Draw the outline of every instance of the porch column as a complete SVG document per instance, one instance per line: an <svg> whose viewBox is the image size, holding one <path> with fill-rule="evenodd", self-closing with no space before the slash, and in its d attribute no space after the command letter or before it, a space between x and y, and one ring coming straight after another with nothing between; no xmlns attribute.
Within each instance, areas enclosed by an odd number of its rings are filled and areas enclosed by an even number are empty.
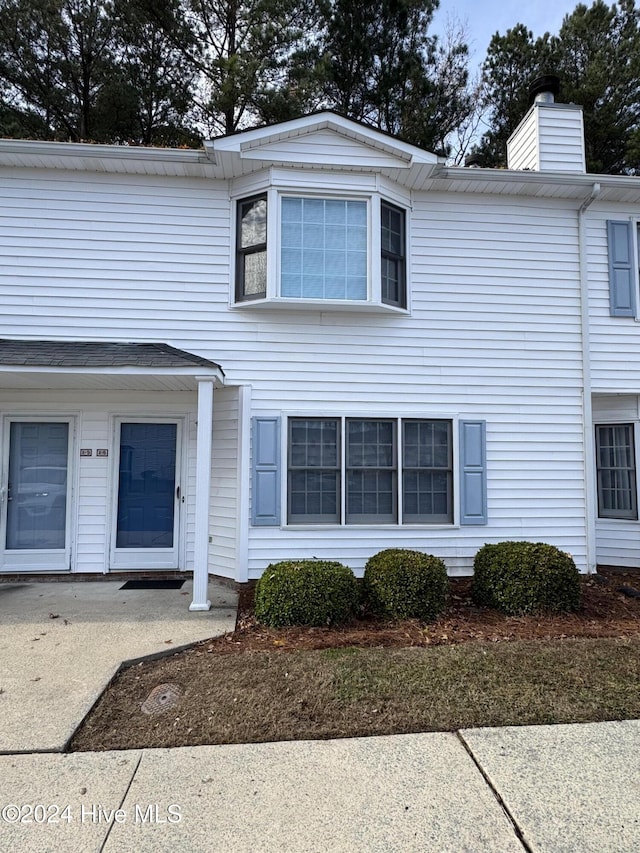
<svg viewBox="0 0 640 853"><path fill-rule="evenodd" d="M199 380L198 386L197 429L195 505L195 533L193 583L193 598L189 611L204 611L210 609L211 603L208 597L208 557L212 446L213 418L213 395L214 383L212 379Z"/></svg>

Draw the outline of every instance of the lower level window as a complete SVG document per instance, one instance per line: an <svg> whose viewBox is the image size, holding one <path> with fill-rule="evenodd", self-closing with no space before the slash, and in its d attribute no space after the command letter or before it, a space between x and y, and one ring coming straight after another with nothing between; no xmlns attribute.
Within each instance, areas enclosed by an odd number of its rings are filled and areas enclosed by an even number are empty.
<svg viewBox="0 0 640 853"><path fill-rule="evenodd" d="M403 523L451 523L453 519L453 494L452 425L448 420L333 418L290 418L288 437L288 523L369 524L396 524L401 517Z"/></svg>
<svg viewBox="0 0 640 853"><path fill-rule="evenodd" d="M636 476L633 424L614 424L610 425L596 425L596 456L598 503L598 513L600 517L609 518L637 519Z"/></svg>

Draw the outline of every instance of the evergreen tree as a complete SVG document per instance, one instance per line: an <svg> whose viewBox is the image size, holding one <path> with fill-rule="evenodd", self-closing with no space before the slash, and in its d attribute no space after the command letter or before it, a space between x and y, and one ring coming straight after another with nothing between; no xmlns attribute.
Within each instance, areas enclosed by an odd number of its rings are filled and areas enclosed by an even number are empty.
<svg viewBox="0 0 640 853"><path fill-rule="evenodd" d="M562 82L562 97L565 102L573 102L582 105L584 113L587 167L589 171L609 173L637 173L640 169L640 160L633 156L632 147L640 126L640 38L639 13L633 0L624 0L617 6L610 6L598 0L589 8L580 3L570 16L565 17L557 39L553 39L557 70Z"/></svg>
<svg viewBox="0 0 640 853"><path fill-rule="evenodd" d="M136 144L181 143L193 141L193 134L185 126L184 117L189 108L188 84L191 79L182 67L181 58L173 51L160 30L137 18L125 0L55 0L0 0L0 134L75 141L124 142Z"/></svg>
<svg viewBox="0 0 640 853"><path fill-rule="evenodd" d="M439 0L381 0L380 4L341 0L0 0L0 134L134 144L198 144L199 136L233 132L256 123L286 120L320 108L330 108L431 150L443 151L452 132L468 117L474 104L467 83L467 49L461 36L440 44L428 31Z"/></svg>
<svg viewBox="0 0 640 853"><path fill-rule="evenodd" d="M268 111L275 93L281 89L286 78L288 59L305 43L305 29L312 14L312 4L306 0L186 0L136 0L139 9L162 28L182 57L185 67L199 74L199 86L191 92L202 122L208 133L231 133L261 118L261 109Z"/></svg>
<svg viewBox="0 0 640 853"><path fill-rule="evenodd" d="M382 0L377 4L351 0L327 0L321 7L325 21L323 45L325 79L324 90L328 104L338 111L431 150L444 150L448 136L472 109L467 83L468 48L459 38L441 47L428 31L439 0Z"/></svg>
<svg viewBox="0 0 640 853"><path fill-rule="evenodd" d="M107 120L115 113L106 109L106 96L129 105L128 126L134 140L146 145L200 145L200 136L196 130L192 92L197 83L195 73L185 66L182 55L158 23L141 14L139 8L128 0L115 0L118 73L111 78L103 93L100 115ZM111 133L116 130L112 122Z"/></svg>
<svg viewBox="0 0 640 853"><path fill-rule="evenodd" d="M93 115L96 98L114 66L111 45L113 23L107 6L99 0L1 0L0 5L0 79L4 85L5 108L20 116L20 122L37 135L42 133L72 140L87 139L92 136Z"/></svg>

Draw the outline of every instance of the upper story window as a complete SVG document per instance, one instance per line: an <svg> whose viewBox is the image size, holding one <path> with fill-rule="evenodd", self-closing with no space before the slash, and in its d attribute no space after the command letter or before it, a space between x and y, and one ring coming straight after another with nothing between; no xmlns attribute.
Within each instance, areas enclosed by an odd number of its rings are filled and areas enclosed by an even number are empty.
<svg viewBox="0 0 640 853"><path fill-rule="evenodd" d="M363 201L332 199L283 197L281 202L280 295L285 297L322 299L367 300L368 240L367 204Z"/></svg>
<svg viewBox="0 0 640 853"><path fill-rule="evenodd" d="M238 203L238 216L236 236L236 300L262 298L266 295L267 273L267 195L263 194L252 198L246 199Z"/></svg>
<svg viewBox="0 0 640 853"><path fill-rule="evenodd" d="M397 308L406 308L406 215L404 210L381 199L377 194L355 197L286 194L271 190L266 193L237 201L236 252L236 302L263 301L307 304L314 303L386 305Z"/></svg>
<svg viewBox="0 0 640 853"><path fill-rule="evenodd" d="M381 256L382 268L381 273L382 295L382 301L388 304L406 308L405 263L405 218L404 211L385 202L381 202Z"/></svg>

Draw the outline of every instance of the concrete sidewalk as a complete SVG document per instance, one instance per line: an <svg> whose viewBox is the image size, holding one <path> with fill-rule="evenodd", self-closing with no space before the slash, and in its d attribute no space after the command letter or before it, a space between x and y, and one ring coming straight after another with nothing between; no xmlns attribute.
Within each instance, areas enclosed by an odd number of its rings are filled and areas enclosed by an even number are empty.
<svg viewBox="0 0 640 853"><path fill-rule="evenodd" d="M233 630L236 614L237 594L212 578L210 582L211 611L189 612L192 583L188 579L180 590L120 590L125 577L115 581L0 583L0 752L62 751L68 740L123 661L164 652Z"/></svg>
<svg viewBox="0 0 640 853"><path fill-rule="evenodd" d="M640 721L578 725L474 730L361 739L93 753L0 756L0 851L48 851L116 853L174 851L229 853L383 853L410 851L430 853L636 853L640 848Z"/></svg>

